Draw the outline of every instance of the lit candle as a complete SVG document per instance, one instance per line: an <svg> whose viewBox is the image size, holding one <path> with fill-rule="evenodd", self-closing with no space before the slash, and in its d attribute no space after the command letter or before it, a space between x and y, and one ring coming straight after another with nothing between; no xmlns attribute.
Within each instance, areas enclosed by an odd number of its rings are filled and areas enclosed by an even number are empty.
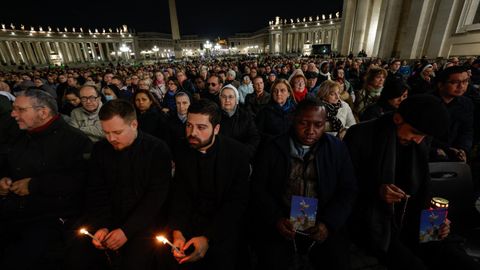
<svg viewBox="0 0 480 270"><path fill-rule="evenodd" d="M81 228L80 231L80 233L86 235L99 242L100 242L98 238L97 238L93 235L88 232L85 228Z"/></svg>
<svg viewBox="0 0 480 270"><path fill-rule="evenodd" d="M439 197L434 197L431 199L431 203L432 207L437 208L448 208L449 204L449 201L446 199Z"/></svg>
<svg viewBox="0 0 480 270"><path fill-rule="evenodd" d="M158 236L155 238L159 241L164 243L162 244L167 244L169 245L179 253L183 253L167 239L163 236L159 235L161 236Z"/></svg>

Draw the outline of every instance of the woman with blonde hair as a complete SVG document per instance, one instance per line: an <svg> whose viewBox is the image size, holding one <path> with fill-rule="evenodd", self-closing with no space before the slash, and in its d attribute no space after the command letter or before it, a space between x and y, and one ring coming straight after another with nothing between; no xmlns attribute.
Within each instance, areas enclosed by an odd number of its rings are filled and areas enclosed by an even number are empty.
<svg viewBox="0 0 480 270"><path fill-rule="evenodd" d="M340 98L340 85L338 82L330 80L325 80L320 86L317 96L324 104L327 115L326 120L325 128L325 132L338 137L342 139L345 133L348 128L356 123L356 121L352 111L349 105Z"/></svg>

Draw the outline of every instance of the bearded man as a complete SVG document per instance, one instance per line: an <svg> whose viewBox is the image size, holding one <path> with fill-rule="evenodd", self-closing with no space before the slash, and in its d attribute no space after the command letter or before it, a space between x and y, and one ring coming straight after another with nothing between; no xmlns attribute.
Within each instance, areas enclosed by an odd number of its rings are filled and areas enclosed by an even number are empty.
<svg viewBox="0 0 480 270"><path fill-rule="evenodd" d="M189 142L177 150L175 165L175 175L173 183L173 193L169 220L170 226L173 231L173 245L179 248L180 252L173 250L173 255L179 264L187 264L193 269L234 269L235 257L238 237L240 230L238 224L246 209L248 201L249 156L242 144L229 138L219 135L221 115L219 108L214 102L203 99L189 106L186 124L186 137ZM193 246L193 252L186 251Z"/></svg>

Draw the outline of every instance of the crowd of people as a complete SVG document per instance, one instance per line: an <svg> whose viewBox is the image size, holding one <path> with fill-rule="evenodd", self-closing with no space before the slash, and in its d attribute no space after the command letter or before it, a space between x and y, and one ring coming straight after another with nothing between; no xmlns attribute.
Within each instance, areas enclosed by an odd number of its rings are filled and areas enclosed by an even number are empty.
<svg viewBox="0 0 480 270"><path fill-rule="evenodd" d="M480 269L480 264L467 254L452 235L448 217L438 231L439 241L419 243L420 212L431 207L429 162L453 161L471 164L474 176L478 174L480 123L480 57L460 61L455 56L442 65L423 59L410 63L397 59L392 60L353 58L338 59L263 57L259 59L196 60L135 66L114 65L80 68L60 68L0 73L0 269L351 269L350 253L352 246L359 247L389 269ZM314 225L304 230L295 227L291 216L294 196L315 200ZM79 233L80 228L89 231L91 237ZM155 240L160 234L170 242Z"/></svg>

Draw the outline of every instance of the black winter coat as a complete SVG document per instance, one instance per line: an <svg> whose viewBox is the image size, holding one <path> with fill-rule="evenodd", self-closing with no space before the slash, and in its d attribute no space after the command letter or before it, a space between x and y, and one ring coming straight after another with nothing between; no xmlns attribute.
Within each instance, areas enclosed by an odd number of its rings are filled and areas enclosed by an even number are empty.
<svg viewBox="0 0 480 270"><path fill-rule="evenodd" d="M205 236L216 245L232 246L239 233L238 224L247 207L249 197L248 192L249 160L244 145L232 139L217 134L213 147L217 147L215 166L215 184L213 188L215 192L214 205L213 209L200 209L198 196L199 190L198 175L201 169L197 167L197 159L198 151L183 143L182 148L178 149L173 186L173 193L170 213L169 224L173 230L180 230L188 238L195 231L201 235ZM210 221L207 227L199 233L199 229L193 219L194 215L209 212L212 216L204 217Z"/></svg>
<svg viewBox="0 0 480 270"><path fill-rule="evenodd" d="M262 140L267 141L274 137L287 132L290 128L292 124L292 120L294 107L293 104L291 109L287 111L283 111L279 106L271 102L260 111L257 116L255 120L259 131L262 136Z"/></svg>
<svg viewBox="0 0 480 270"><path fill-rule="evenodd" d="M143 113L137 112L137 117L139 125L139 129L144 132L154 136L158 138L164 138L164 133L167 132L166 127L166 119L163 112L161 112L155 108L151 108Z"/></svg>
<svg viewBox="0 0 480 270"><path fill-rule="evenodd" d="M401 184L396 181L396 171L402 171L403 181L408 183L408 187L416 186L414 191L408 190L400 186L410 196L402 231L402 239L411 244L418 243L420 211L429 205L429 193L430 178L428 164L428 148L424 140L419 144L413 144L410 151L403 158L407 160L403 167L397 169L397 141L396 126L393 122L392 112L374 120L360 123L349 128L344 140L348 147L358 182L359 192L351 220L351 236L357 244L374 252L387 252L394 228L399 228L394 216L400 213L402 207L394 207L381 199L379 189L382 184Z"/></svg>
<svg viewBox="0 0 480 270"><path fill-rule="evenodd" d="M0 201L4 208L0 212L0 216L21 220L32 220L42 218L69 218L79 215L83 199L86 176L86 160L91 150L92 142L80 131L70 126L59 116L43 131L32 133L22 131L17 139L7 147L6 158L6 163L0 165L0 178L9 177L14 181L26 178L31 178L29 185L29 196L20 196L10 193Z"/></svg>
<svg viewBox="0 0 480 270"><path fill-rule="evenodd" d="M351 161L346 146L338 139L328 134L324 134L319 141L315 158L318 181L318 199L317 222L324 222L330 230L334 231L344 226L346 221L350 214L356 195L356 181ZM252 179L252 204L254 209L258 209L255 226L260 226L264 234L269 235L277 231L275 225L280 218L290 218L290 209L285 209L282 201L291 171L290 134L287 133L271 141L259 154L255 164Z"/></svg>
<svg viewBox="0 0 480 270"><path fill-rule="evenodd" d="M121 228L128 238L144 233L153 228L156 224L158 215L166 198L171 177L171 157L169 149L163 141L145 133L139 132L133 144L121 151L115 150L106 139L102 140L96 143L92 152L87 199L87 210L85 214L85 220L97 229L102 228L114 229Z"/></svg>
<svg viewBox="0 0 480 270"><path fill-rule="evenodd" d="M230 117L229 117L227 113L223 112L220 127L220 134L234 139L242 143L246 148L249 154L250 159L253 159L257 148L260 142L261 137L258 131L255 123L251 114L239 107L238 107L235 113Z"/></svg>

